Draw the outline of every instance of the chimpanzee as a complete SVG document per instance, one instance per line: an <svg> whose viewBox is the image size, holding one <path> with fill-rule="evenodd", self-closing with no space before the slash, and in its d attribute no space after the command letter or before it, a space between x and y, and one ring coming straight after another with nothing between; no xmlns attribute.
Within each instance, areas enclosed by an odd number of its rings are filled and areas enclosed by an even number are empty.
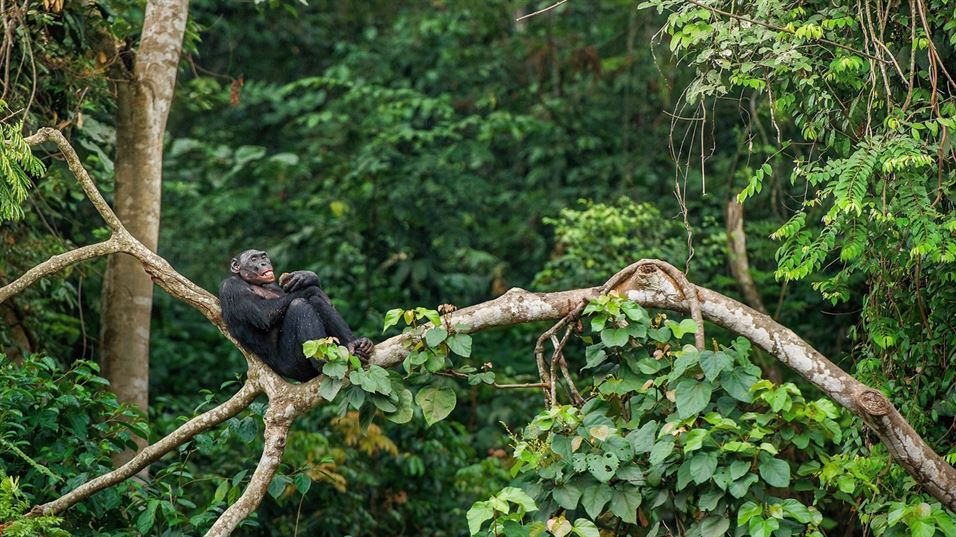
<svg viewBox="0 0 956 537"><path fill-rule="evenodd" d="M278 286L271 262L266 252L250 248L231 260L231 271L233 275L222 282L219 293L224 321L230 333L245 347L256 354L278 374L300 381L306 381L319 375L322 363L305 357L302 346L305 341L333 336L364 362L372 353L373 345L368 338L355 338L345 321L335 309L326 293L321 289L318 276L310 271L297 271L282 275Z"/></svg>

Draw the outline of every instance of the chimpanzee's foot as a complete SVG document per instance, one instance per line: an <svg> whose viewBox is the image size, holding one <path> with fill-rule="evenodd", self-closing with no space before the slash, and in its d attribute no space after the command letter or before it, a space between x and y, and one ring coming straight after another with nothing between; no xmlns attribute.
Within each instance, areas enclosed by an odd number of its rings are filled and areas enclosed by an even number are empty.
<svg viewBox="0 0 956 537"><path fill-rule="evenodd" d="M346 346L350 353L355 355L364 363L366 363L374 350L374 345L370 339L364 337L360 337L350 342Z"/></svg>

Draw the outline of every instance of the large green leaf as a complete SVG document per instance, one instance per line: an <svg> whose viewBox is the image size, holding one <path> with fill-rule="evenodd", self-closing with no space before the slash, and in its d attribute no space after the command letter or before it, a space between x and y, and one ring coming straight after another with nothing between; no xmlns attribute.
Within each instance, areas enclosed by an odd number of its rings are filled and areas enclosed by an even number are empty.
<svg viewBox="0 0 956 537"><path fill-rule="evenodd" d="M700 354L700 365L708 381L714 381L722 372L733 368L733 359L723 351L705 351Z"/></svg>
<svg viewBox="0 0 956 537"><path fill-rule="evenodd" d="M650 453L649 459L650 465L656 465L662 462L673 452L675 445L673 437L669 436L665 436L654 445Z"/></svg>
<svg viewBox="0 0 956 537"><path fill-rule="evenodd" d="M565 509L570 510L575 509L582 494L581 490L575 486L570 484L564 484L564 485L554 488L551 493L553 498L558 505Z"/></svg>
<svg viewBox="0 0 956 537"><path fill-rule="evenodd" d="M655 437L657 432L658 424L656 420L651 420L643 425L638 429L631 431L625 438L630 444L635 454L650 452L654 445Z"/></svg>
<svg viewBox="0 0 956 537"><path fill-rule="evenodd" d="M401 424L409 422L412 418L414 413L413 408L413 396L410 390L402 388L396 392L399 398L396 411L390 414L386 414L386 419L395 423Z"/></svg>
<svg viewBox="0 0 956 537"><path fill-rule="evenodd" d="M765 482L774 487L788 487L790 483L790 466L786 461L769 456L762 455L758 468L760 476Z"/></svg>
<svg viewBox="0 0 956 537"><path fill-rule="evenodd" d="M586 512L592 519L596 519L603 512L604 508L611 499L612 495L612 489L607 485L603 483L595 483L584 489L581 500L581 504L584 508Z"/></svg>
<svg viewBox="0 0 956 537"><path fill-rule="evenodd" d="M458 333L460 334L455 334L447 338L446 343L451 350L451 351L460 356L467 358L471 356L472 348L472 337L468 334Z"/></svg>
<svg viewBox="0 0 956 537"><path fill-rule="evenodd" d="M441 388L427 387L422 389L416 394L415 401L422 408L426 423L430 425L447 417L455 407L457 400L454 390Z"/></svg>
<svg viewBox="0 0 956 537"><path fill-rule="evenodd" d="M636 524L637 510L643 500L639 488L631 486L625 486L615 490L612 496L610 510L616 516L622 519L625 523Z"/></svg>
<svg viewBox="0 0 956 537"><path fill-rule="evenodd" d="M700 382L690 379L686 379L678 383L675 392L678 415L681 419L685 419L705 409L710 402L713 389L713 385L708 382Z"/></svg>
<svg viewBox="0 0 956 537"><path fill-rule="evenodd" d="M606 483L612 478L619 465L619 460L617 456L610 452L605 452L601 454L595 453L591 453L586 456L587 463L589 472L602 483Z"/></svg>
<svg viewBox="0 0 956 537"><path fill-rule="evenodd" d="M470 509L466 512L466 517L471 535L478 534L482 525L485 521L492 519L494 511L490 501L480 501L474 503Z"/></svg>

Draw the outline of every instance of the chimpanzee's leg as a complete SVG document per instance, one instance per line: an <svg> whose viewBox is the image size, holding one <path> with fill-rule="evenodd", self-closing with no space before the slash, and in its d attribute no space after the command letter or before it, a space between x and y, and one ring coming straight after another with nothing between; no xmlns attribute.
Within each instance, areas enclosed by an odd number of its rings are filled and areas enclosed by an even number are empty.
<svg viewBox="0 0 956 537"><path fill-rule="evenodd" d="M309 297L309 303L318 315L328 336L332 336L337 338L341 345L346 345L355 339L350 329L345 321L341 316L334 308L323 294Z"/></svg>
<svg viewBox="0 0 956 537"><path fill-rule="evenodd" d="M316 359L308 359L303 355L302 344L306 341L324 338L329 335L324 326L322 318L310 302L305 299L295 299L288 306L279 335L278 351L280 364L279 372L284 375L301 381L308 380L318 375L321 371L321 365Z"/></svg>

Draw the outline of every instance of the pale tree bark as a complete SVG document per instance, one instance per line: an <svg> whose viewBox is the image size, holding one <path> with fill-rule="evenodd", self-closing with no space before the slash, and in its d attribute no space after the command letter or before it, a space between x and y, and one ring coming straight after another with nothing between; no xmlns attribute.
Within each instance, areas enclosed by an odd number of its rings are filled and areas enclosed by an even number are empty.
<svg viewBox="0 0 956 537"><path fill-rule="evenodd" d="M132 66L117 82L115 185L115 212L129 233L148 249L156 251L160 220L163 139L169 110L172 101L188 10L188 0L151 0L147 3L141 41L137 52L126 51L123 58L132 60ZM141 263L132 257L113 255L109 259L103 285L101 329L101 360L104 374L120 401L132 404L146 413L148 408L149 352L150 321L153 286ZM118 464L126 463L135 453L127 450L113 459ZM137 439L141 449L146 440Z"/></svg>
<svg viewBox="0 0 956 537"><path fill-rule="evenodd" d="M749 262L746 247L746 237L743 225L743 205L738 203L736 199L732 198L727 202L725 216L726 231L729 251L728 258L731 271L739 286L747 303L761 313L767 313L758 290L750 273Z"/></svg>
<svg viewBox="0 0 956 537"><path fill-rule="evenodd" d="M956 469L932 450L883 394L854 379L792 332L766 315L714 291L691 284L676 268L658 260L642 260L620 271L602 286L550 293L533 293L516 288L493 300L445 314L441 322L453 332L470 333L496 327L549 320L569 323L572 316L579 314L585 302L609 291L624 293L632 300L647 307L667 309L690 314L698 324L698 347L703 335L703 320L710 321L744 337L791 368L839 404L855 414L883 441L890 455L929 493L951 510L956 510ZM227 536L259 506L280 463L288 431L294 420L324 401L317 394L321 377L297 385L286 382L230 337L223 322L218 299L174 270L168 263L130 234L105 202L60 131L45 129L26 139L30 145L55 142L91 201L113 232L109 240L52 257L0 289L0 304L41 279L79 262L100 256L123 252L135 258L156 283L173 296L197 309L243 352L249 366L246 383L230 400L196 417L143 451L140 455L110 473L92 479L52 502L34 507L29 514L56 514L123 480L201 432L215 426L247 407L262 392L270 400L265 419L265 446L256 469L241 497L222 514L206 535L210 537ZM408 354L412 338L421 337L430 324L379 343L369 361L388 368L400 364Z"/></svg>

